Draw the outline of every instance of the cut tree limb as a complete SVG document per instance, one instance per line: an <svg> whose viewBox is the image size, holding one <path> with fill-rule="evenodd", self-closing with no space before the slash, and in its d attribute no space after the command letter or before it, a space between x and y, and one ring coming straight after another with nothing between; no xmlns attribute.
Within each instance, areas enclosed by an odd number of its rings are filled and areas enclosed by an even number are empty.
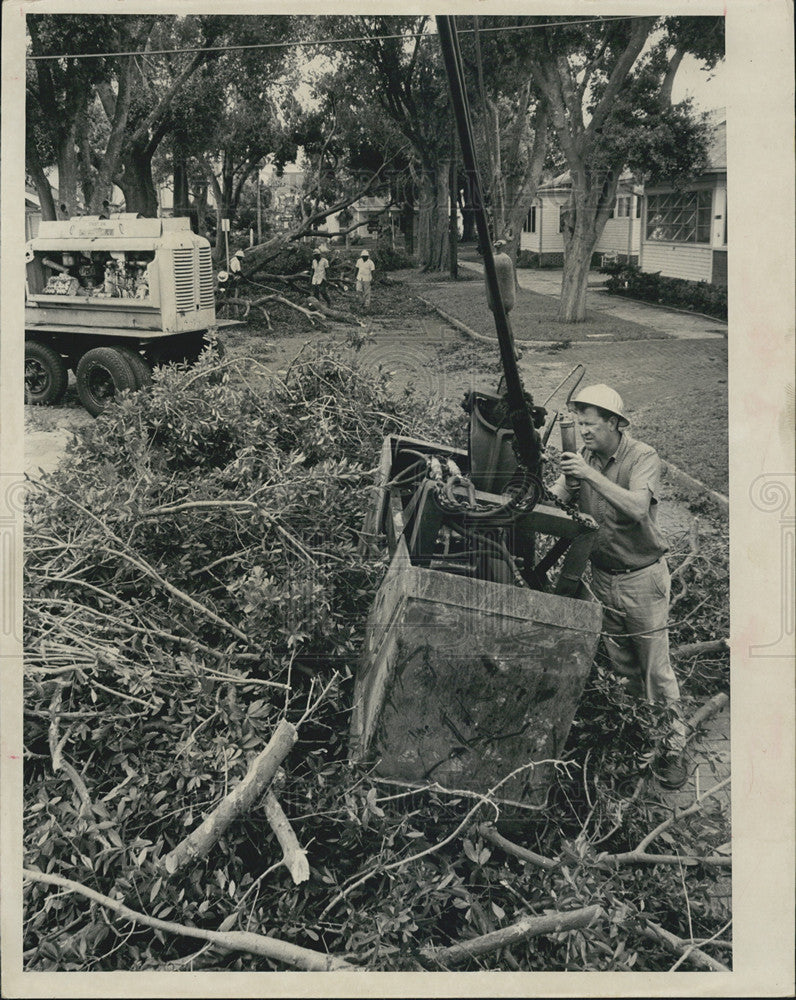
<svg viewBox="0 0 796 1000"><path fill-rule="evenodd" d="M710 971L719 972L730 972L731 970L725 965L684 939L680 938L654 922L647 920L645 928L640 929L640 933L649 938L665 943L672 951L690 958L697 964Z"/></svg>
<svg viewBox="0 0 796 1000"><path fill-rule="evenodd" d="M546 870L551 870L559 867L559 862L540 855L512 842L504 837L489 823L482 823L477 826L477 830L480 835L502 849L506 853L516 857Z"/></svg>
<svg viewBox="0 0 796 1000"><path fill-rule="evenodd" d="M725 692L720 692L711 698L692 716L687 721L687 725L693 737L699 726L717 714L729 705L729 697Z"/></svg>
<svg viewBox="0 0 796 1000"><path fill-rule="evenodd" d="M165 857L163 863L166 870L171 875L206 855L234 820L249 810L271 782L280 764L297 740L297 728L283 719L279 724L267 746L253 761L243 779L199 825Z"/></svg>
<svg viewBox="0 0 796 1000"><path fill-rule="evenodd" d="M291 874L294 884L301 884L309 879L310 871L305 850L301 846L286 815L276 797L273 791L268 791L265 801L265 815L278 840L283 852L283 862Z"/></svg>
<svg viewBox="0 0 796 1000"><path fill-rule="evenodd" d="M672 655L682 657L706 653L723 652L729 651L730 647L727 638L722 638L717 640L713 640L682 645L672 650Z"/></svg>
<svg viewBox="0 0 796 1000"><path fill-rule="evenodd" d="M526 917L509 926L467 941L443 948L424 948L421 952L422 958L437 965L448 967L461 964L474 957L491 953L540 935L558 933L586 927L605 916L605 911L597 904L577 910L550 914L539 917Z"/></svg>
<svg viewBox="0 0 796 1000"><path fill-rule="evenodd" d="M314 325L317 320L323 322L324 318L323 314L315 310L308 309L295 303L281 295L277 294L270 294L251 301L252 307L261 308L264 302L275 301L280 303L306 316L310 321Z"/></svg>
<svg viewBox="0 0 796 1000"><path fill-rule="evenodd" d="M319 311L327 318L332 320L350 325L354 325L362 327L364 324L352 314L342 312L332 309L313 296L309 296L307 300L308 305L312 310Z"/></svg>
<svg viewBox="0 0 796 1000"><path fill-rule="evenodd" d="M226 950L247 952L309 971L329 971L339 969L352 969L357 968L342 958L305 948L274 938L249 932L219 932L186 926L170 921L161 920L133 910L120 901L104 895L77 882L54 874L45 874L35 870L23 869L23 876L32 881L54 886L80 894L131 921L165 932L206 941Z"/></svg>

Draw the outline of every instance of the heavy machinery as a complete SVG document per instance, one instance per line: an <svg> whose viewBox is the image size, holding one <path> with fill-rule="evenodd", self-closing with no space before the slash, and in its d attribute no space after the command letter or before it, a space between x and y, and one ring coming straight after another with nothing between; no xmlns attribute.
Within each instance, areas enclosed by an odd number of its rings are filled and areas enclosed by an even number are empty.
<svg viewBox="0 0 796 1000"><path fill-rule="evenodd" d="M592 519L560 504L544 487L542 479L546 440L558 420L548 415L523 388L507 313L514 301L514 278L509 257L493 251L482 199L454 18L436 18L466 172L471 180L490 308L493 312L504 375L505 394L471 389L463 404L470 417L468 449L457 449L441 443L390 436L383 442L377 493L363 529L363 551L377 554L386 543L391 563L369 614L363 654L355 680L351 733L351 755L371 762L377 775L419 787L435 782L449 788L494 796L518 806L537 808L543 802L565 743L599 640L603 610L588 598L581 579L598 527Z"/></svg>
<svg viewBox="0 0 796 1000"><path fill-rule="evenodd" d="M87 216L64 221L42 222L37 236L26 244L25 373L26 402L57 405L67 388L69 368L75 372L80 401L95 416L117 391L140 388L149 383L151 366L172 361L195 361L205 345L208 332L216 327L214 286L210 243L191 231L188 218L141 218L130 212L107 217Z"/></svg>

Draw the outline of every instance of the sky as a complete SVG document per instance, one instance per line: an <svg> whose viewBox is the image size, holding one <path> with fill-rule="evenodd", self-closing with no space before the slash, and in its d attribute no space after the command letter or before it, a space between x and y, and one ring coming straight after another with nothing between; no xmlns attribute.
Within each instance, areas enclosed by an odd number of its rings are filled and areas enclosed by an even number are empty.
<svg viewBox="0 0 796 1000"><path fill-rule="evenodd" d="M700 111L710 111L726 108L726 91L727 69L726 60L718 64L713 71L705 71L693 56L687 55L683 60L676 76L671 99L676 103L691 95Z"/></svg>

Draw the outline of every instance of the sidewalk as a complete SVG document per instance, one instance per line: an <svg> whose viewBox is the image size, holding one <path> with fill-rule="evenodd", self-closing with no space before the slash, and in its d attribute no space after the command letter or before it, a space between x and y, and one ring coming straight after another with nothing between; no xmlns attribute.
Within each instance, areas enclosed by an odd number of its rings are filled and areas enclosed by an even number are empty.
<svg viewBox="0 0 796 1000"><path fill-rule="evenodd" d="M603 286L608 277L597 272L590 272L587 294L587 309L616 316L621 319L641 324L680 340L701 339L727 339L727 325L719 321L608 295ZM561 289L563 270L559 269L516 269L517 280L520 287L536 293L559 297ZM464 260L459 262L461 267L483 273L483 264Z"/></svg>

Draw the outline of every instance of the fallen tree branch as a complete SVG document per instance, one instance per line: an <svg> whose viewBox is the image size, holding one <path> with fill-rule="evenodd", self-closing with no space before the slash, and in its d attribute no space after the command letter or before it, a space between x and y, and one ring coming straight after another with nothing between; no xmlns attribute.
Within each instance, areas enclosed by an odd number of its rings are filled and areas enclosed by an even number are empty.
<svg viewBox="0 0 796 1000"><path fill-rule="evenodd" d="M697 964L710 971L719 972L731 972L729 968L700 949L692 945L687 941L678 937L661 926L648 919L645 927L640 929L640 933L647 937L664 943L673 951L684 956L686 955Z"/></svg>
<svg viewBox="0 0 796 1000"><path fill-rule="evenodd" d="M480 796L480 800L471 808L453 831L441 841L421 851L381 867L375 867L350 883L331 900L320 914L321 919L353 891L378 873L383 874L436 852L455 839L468 824L475 813L484 805L491 805L497 814L498 810L495 801L491 798L498 789L523 771L546 764L560 765L566 769L567 763L554 759L547 759L541 761L525 763L513 770Z"/></svg>
<svg viewBox="0 0 796 1000"><path fill-rule="evenodd" d="M713 640L682 645L672 650L672 655L679 657L691 656L704 653L725 652L730 650L728 639L722 638L717 640Z"/></svg>
<svg viewBox="0 0 796 1000"><path fill-rule="evenodd" d="M219 932L186 926L170 921L161 920L133 910L120 901L104 895L77 882L54 874L47 874L24 868L23 876L32 881L54 886L80 894L131 921L165 932L206 941L223 949L250 953L310 971L326 971L357 968L344 959L305 948L274 938L249 932Z"/></svg>
<svg viewBox="0 0 796 1000"><path fill-rule="evenodd" d="M266 747L253 761L243 779L199 825L164 858L163 863L167 872L172 875L187 865L205 856L235 819L247 811L262 794L272 780L280 764L297 740L297 728L283 719L279 724Z"/></svg>
<svg viewBox="0 0 796 1000"><path fill-rule="evenodd" d="M230 631L248 645L251 645L247 636L238 628L172 584L164 578L146 561L123 551L118 551L107 547L106 552L126 561L148 576L179 601Z"/></svg>
<svg viewBox="0 0 796 1000"><path fill-rule="evenodd" d="M731 943L716 940L732 925L733 921L731 917L714 935L707 939L695 940L692 938L686 949L680 956L669 971L672 972L676 971L682 963L690 957L696 947L701 950L703 945L712 943L719 947L728 947L733 948Z"/></svg>
<svg viewBox="0 0 796 1000"><path fill-rule="evenodd" d="M540 917L526 917L509 926L452 946L435 948L426 946L420 953L424 960L444 967L448 967L461 964L474 957L491 953L540 935L558 933L586 927L605 916L605 911L597 904L577 910L544 915Z"/></svg>
<svg viewBox="0 0 796 1000"><path fill-rule="evenodd" d="M290 873L294 883L297 885L309 880L310 871L305 850L301 847L289 821L273 791L268 790L265 801L265 815L278 840L283 852L283 863Z"/></svg>
<svg viewBox="0 0 796 1000"><path fill-rule="evenodd" d="M711 698L692 716L688 719L686 724L690 731L689 739L694 737L700 725L710 719L729 705L729 697L725 692L720 692Z"/></svg>
<svg viewBox="0 0 796 1000"><path fill-rule="evenodd" d="M732 867L732 857L720 855L701 856L689 855L658 855L636 850L612 855L606 854L599 855L594 863L596 867L611 868L632 864L666 864L691 866L701 864L723 867Z"/></svg>
<svg viewBox="0 0 796 1000"><path fill-rule="evenodd" d="M260 308L264 302L271 301L276 301L302 314L308 318L314 326L317 319L323 322L324 318L323 313L305 307L297 304L279 294L270 294L251 301L252 307Z"/></svg>
<svg viewBox="0 0 796 1000"><path fill-rule="evenodd" d="M546 870L551 870L557 868L560 862L537 854L505 838L490 823L482 823L477 826L477 832L485 839L499 847L506 853Z"/></svg>
<svg viewBox="0 0 796 1000"><path fill-rule="evenodd" d="M309 296L307 300L309 308L322 313L325 317L337 322L363 327L364 323L351 314L332 309L313 296Z"/></svg>
<svg viewBox="0 0 796 1000"><path fill-rule="evenodd" d="M667 829L684 818L701 810L705 800L713 796L730 783L732 777L728 776L708 790L697 797L692 805L685 809L674 813L671 817L660 824L639 843L632 853L642 854L646 848Z"/></svg>
<svg viewBox="0 0 796 1000"><path fill-rule="evenodd" d="M681 864L689 866L704 864L722 867L732 867L732 858L722 855L701 856L689 855L658 855L635 850L618 854L600 854L591 863L596 867L609 870L622 865L637 864ZM551 870L561 865L561 860L555 860L537 854L503 837L490 823L478 824L477 831L482 837L499 847L506 853L546 870Z"/></svg>
<svg viewBox="0 0 796 1000"><path fill-rule="evenodd" d="M685 570L694 560L699 553L699 519L695 517L691 525L689 536L689 553L683 560L671 573L671 577L672 581L683 574Z"/></svg>

